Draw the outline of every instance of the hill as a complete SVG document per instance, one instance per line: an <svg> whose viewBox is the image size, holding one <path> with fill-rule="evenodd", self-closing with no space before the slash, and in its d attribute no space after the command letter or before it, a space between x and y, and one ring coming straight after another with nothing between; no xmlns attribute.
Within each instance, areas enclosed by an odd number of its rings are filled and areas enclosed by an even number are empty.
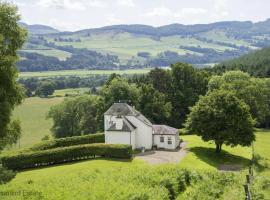
<svg viewBox="0 0 270 200"><path fill-rule="evenodd" d="M108 26L100 28L82 30L74 32L60 32L50 27L41 25L25 25L31 34L21 53L23 62L17 63L21 71L38 71L85 68L86 69L116 69L137 68L159 66L168 66L172 63L177 62L188 62L199 66L213 63L217 63L240 56L257 49L270 46L270 19L265 21L256 23L248 21L243 22L235 21L220 22L208 24L198 24L192 25L174 24L158 27L137 24L133 25L120 25ZM91 54L91 60L87 59L87 54ZM101 63L100 60L105 60L105 63ZM25 65L32 67L25 68Z"/></svg>
<svg viewBox="0 0 270 200"><path fill-rule="evenodd" d="M223 72L226 70L241 70L247 72L252 75L254 76L263 77L270 77L270 48L263 48L265 49L258 50L245 55L238 58L223 62L215 67L214 68L215 71L219 72Z"/></svg>

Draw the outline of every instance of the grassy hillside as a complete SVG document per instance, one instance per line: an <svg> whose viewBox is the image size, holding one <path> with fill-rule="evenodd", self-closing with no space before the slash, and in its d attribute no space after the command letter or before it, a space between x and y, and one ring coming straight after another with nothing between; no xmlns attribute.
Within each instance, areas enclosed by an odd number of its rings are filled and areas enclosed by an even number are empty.
<svg viewBox="0 0 270 200"><path fill-rule="evenodd" d="M46 119L46 115L49 110L50 107L59 103L64 99L62 98L54 98L44 99L36 97L32 97L34 98L27 98L23 103L23 104L16 108L14 114L14 118L16 118L20 120L22 124L22 137L19 142L16 146L18 149L19 145L21 148L25 148L31 146L35 143L39 142L43 136L51 134L50 133L50 129L52 125L52 121Z"/></svg>

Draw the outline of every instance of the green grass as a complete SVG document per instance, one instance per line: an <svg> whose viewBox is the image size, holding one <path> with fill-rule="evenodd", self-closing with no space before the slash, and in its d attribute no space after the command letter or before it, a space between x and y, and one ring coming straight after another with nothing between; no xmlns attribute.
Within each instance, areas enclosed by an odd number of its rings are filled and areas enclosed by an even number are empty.
<svg viewBox="0 0 270 200"><path fill-rule="evenodd" d="M68 96L81 95L85 93L90 91L90 88L68 88L70 89L55 90L54 94L52 95L55 97L63 97Z"/></svg>
<svg viewBox="0 0 270 200"><path fill-rule="evenodd" d="M81 76L100 75L109 75L113 73L122 74L143 74L147 73L152 69L150 68L146 68L144 69L138 69L120 70L71 70L53 71L35 72L21 72L19 75L20 78L39 77L47 77L66 76Z"/></svg>
<svg viewBox="0 0 270 200"><path fill-rule="evenodd" d="M35 53L40 54L46 56L51 56L56 57L60 60L65 60L72 55L68 52L55 49L38 49L30 50L26 49L28 50L22 50L22 52Z"/></svg>
<svg viewBox="0 0 270 200"><path fill-rule="evenodd" d="M188 153L186 157L181 161L181 167L186 168L193 168L205 170L206 169L216 169L220 167L220 165L241 165L243 168L248 166L251 158L252 152L250 147L242 147L238 146L233 148L228 146L223 145L222 149L223 149L222 153L219 155L215 153L215 146L213 143L203 142L199 136L193 135L188 135L184 136L180 136L184 141L188 142Z"/></svg>
<svg viewBox="0 0 270 200"><path fill-rule="evenodd" d="M258 181L259 180L263 178L268 178L268 179L270 182L270 130L260 130L257 134L256 142L254 144L254 151L255 155L259 155L260 157L260 159L258 161L259 166L255 175L255 177ZM263 190L264 196L265 194L265 199L270 199L270 186L269 184L268 187Z"/></svg>
<svg viewBox="0 0 270 200"><path fill-rule="evenodd" d="M59 103L64 99L62 98L47 98L49 99L43 98L34 97L32 98L27 98L20 106L16 108L14 114L14 118L16 118L20 120L22 124L22 137L19 143L15 146L18 147L25 148L31 146L36 143L40 141L43 136L51 134L50 133L50 129L52 125L52 121L50 120L46 120L46 114L49 110L50 107Z"/></svg>

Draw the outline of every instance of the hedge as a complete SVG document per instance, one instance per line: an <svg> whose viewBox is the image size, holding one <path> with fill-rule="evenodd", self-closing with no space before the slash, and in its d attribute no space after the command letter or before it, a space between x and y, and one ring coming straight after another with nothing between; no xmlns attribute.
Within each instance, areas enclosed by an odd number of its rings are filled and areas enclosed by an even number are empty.
<svg viewBox="0 0 270 200"><path fill-rule="evenodd" d="M44 141L35 145L29 149L32 151L37 151L51 149L61 147L65 147L78 145L85 144L99 143L103 143L105 142L105 138L104 134L91 134L89 135L77 136L62 138L52 140Z"/></svg>
<svg viewBox="0 0 270 200"><path fill-rule="evenodd" d="M55 164L60 163L73 161L78 160L82 160L92 158L96 156L103 156L113 158L131 158L132 153L132 149L130 145L112 144L88 144L86 145L82 145L66 147L52 149L40 151L27 152L18 154L10 155L2 157L2 162L3 166L9 169L15 170L19 170L23 169L36 167L41 166L46 166Z"/></svg>

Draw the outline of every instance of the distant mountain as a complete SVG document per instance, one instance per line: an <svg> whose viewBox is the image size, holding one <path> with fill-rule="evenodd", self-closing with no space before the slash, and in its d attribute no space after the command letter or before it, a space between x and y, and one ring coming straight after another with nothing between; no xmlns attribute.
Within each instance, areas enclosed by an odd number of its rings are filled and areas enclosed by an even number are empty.
<svg viewBox="0 0 270 200"><path fill-rule="evenodd" d="M250 21L229 21L206 24L185 25L181 24L173 24L157 27L139 24L129 25L116 25L70 32L61 32L49 26L21 24L31 32L28 42L24 46L22 52L28 57L24 57L24 70L35 70L35 66L39 66L37 70L54 68L54 63L58 63L58 61L67 61L66 65L72 66L73 69L78 68L96 69L103 68L109 69L114 68L118 69L163 66L168 66L173 63L178 62L187 62L199 66L211 65L235 58L261 48L270 47L270 19L265 21L254 23ZM105 55L108 66L100 67L100 53ZM87 57L88 50L92 51L91 56L92 60L98 54L97 61L91 62ZM79 58L76 56L83 56L84 64L80 59L75 62L73 58ZM57 65L56 69L63 69L65 65ZM34 53L41 55L43 57L31 56ZM52 57L59 60L52 62ZM110 57L114 59L112 62L109 61ZM33 58L39 58L35 60L30 60ZM32 65L26 68L27 65Z"/></svg>
<svg viewBox="0 0 270 200"><path fill-rule="evenodd" d="M56 29L49 26L36 24L34 25L29 25L25 23L21 22L20 24L30 32L28 33L34 34L38 34L36 35L43 34L48 34L59 33L60 31Z"/></svg>
<svg viewBox="0 0 270 200"><path fill-rule="evenodd" d="M255 51L237 58L223 62L220 64L214 67L214 70L218 72L223 72L227 70L241 70L249 73L252 75L260 77L270 77L270 46L269 48L265 48L260 50Z"/></svg>

